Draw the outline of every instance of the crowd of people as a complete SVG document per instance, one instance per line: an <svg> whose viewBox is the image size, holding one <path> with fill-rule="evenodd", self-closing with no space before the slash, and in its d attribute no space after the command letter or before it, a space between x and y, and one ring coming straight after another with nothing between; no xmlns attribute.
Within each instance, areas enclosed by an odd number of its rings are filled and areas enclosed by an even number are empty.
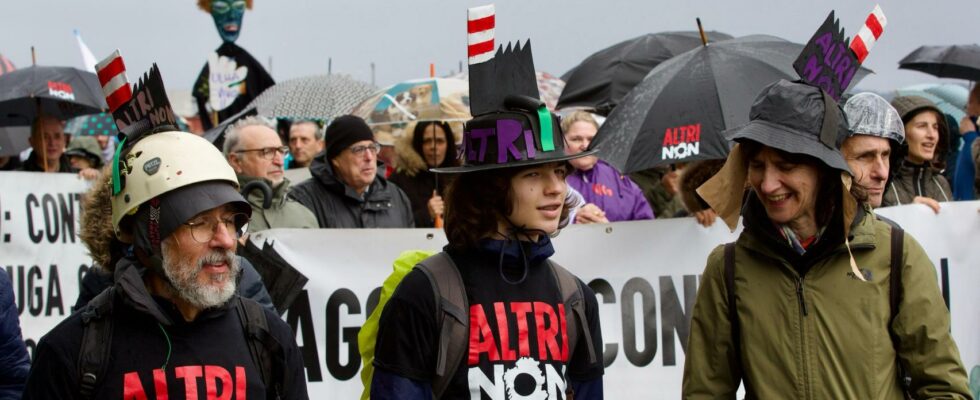
<svg viewBox="0 0 980 400"><path fill-rule="evenodd" d="M749 122L721 133L733 146L725 159L668 164L643 171L619 171L589 146L600 132L600 118L586 110L562 110L561 118L523 88L536 86L514 71L534 71L531 53L509 48L491 67L470 73L472 118L461 127L447 121L419 119L407 124L399 138L375 130L360 116L344 115L326 120L271 120L261 116L246 116L223 127L220 148L200 135L172 125L135 124L122 135L66 135L65 122L44 114L35 119L25 157L0 157L0 170L74 174L93 183L84 199L80 236L97 266L82 278L73 312L40 340L31 360L21 338L11 283L0 273L0 397L33 399L146 398L309 398L303 354L247 252L248 234L274 228L439 228L449 242L439 254L411 257L412 269L396 277L365 339L374 349L363 398L382 399L481 398L535 398L593 400L604 398L604 345L596 295L586 283L554 261L553 237L568 225L689 217L707 227L721 222L734 230L741 216L744 229L736 241L716 247L708 257L692 310L681 393L687 399L735 398L741 385L748 398L851 398L856 399L973 398L931 261L915 239L874 209L916 203L940 213L946 201L978 198L980 159L980 84L971 90L965 118L955 122L927 98L901 95L889 101L874 93L855 93L835 102L825 90L802 81L779 80L766 86L752 103ZM233 45L248 1L200 0L199 6L213 15L227 54L245 52ZM287 175L305 170L309 177L293 183ZM510 385L484 385L496 378Z"/></svg>

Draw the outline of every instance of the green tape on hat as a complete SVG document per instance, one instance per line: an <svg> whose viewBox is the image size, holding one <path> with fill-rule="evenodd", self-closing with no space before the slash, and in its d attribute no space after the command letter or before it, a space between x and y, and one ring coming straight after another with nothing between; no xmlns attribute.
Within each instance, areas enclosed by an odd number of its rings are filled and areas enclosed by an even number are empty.
<svg viewBox="0 0 980 400"><path fill-rule="evenodd" d="M119 167L119 157L127 138L125 136L117 147L116 151L113 157L112 179L113 189L112 194L116 195L121 192L120 174Z"/></svg>
<svg viewBox="0 0 980 400"><path fill-rule="evenodd" d="M542 145L542 151L547 152L555 150L553 134L552 117L550 111L543 105L537 109L540 128L540 137Z"/></svg>

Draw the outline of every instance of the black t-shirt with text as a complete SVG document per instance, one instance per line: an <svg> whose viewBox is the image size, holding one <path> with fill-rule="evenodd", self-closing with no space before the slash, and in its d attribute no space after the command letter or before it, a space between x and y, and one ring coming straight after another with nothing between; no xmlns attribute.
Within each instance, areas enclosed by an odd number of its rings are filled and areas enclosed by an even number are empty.
<svg viewBox="0 0 980 400"><path fill-rule="evenodd" d="M526 396L535 392L545 393L548 399L564 399L566 378L579 382L586 382L601 377L603 370L601 351L602 344L597 302L594 293L585 285L581 283L586 301L586 312L597 356L596 363L589 363L585 341L580 339L578 349L568 349L567 334L571 321L567 321L557 282L545 259L552 251L549 242L543 254L531 254L526 279L518 283L509 283L502 278L498 263L499 252L482 249L465 253L449 252L459 269L465 286L469 305L470 336L467 350L443 398L511 399L510 393ZM439 336L433 290L428 278L420 271L414 269L404 278L385 307L381 317L375 353L375 367L417 381L430 382L434 375ZM523 260L510 254L504 258L503 271L509 281L518 281L523 273Z"/></svg>

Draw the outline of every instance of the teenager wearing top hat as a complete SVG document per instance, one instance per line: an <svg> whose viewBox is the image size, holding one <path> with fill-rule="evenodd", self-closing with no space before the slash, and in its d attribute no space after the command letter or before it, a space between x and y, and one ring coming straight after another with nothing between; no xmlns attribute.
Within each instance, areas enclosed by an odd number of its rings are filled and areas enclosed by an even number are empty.
<svg viewBox="0 0 980 400"><path fill-rule="evenodd" d="M936 270L919 244L908 234L901 235L888 224L875 218L866 205L866 195L852 180L850 171L838 148L848 132L846 119L839 107L821 88L782 80L765 88L752 106L750 123L725 133L736 144L721 171L699 189L699 193L733 230L741 213L744 229L734 244L719 246L709 255L693 311L684 372L683 398L733 398L742 381L748 398L903 399L906 392L917 398L970 398L965 371L950 331L950 318L937 284ZM907 388L899 378L900 368L912 379ZM742 192L745 182L750 188L747 195ZM901 297L889 297L891 292L901 292ZM903 250L895 255L893 245Z"/></svg>
<svg viewBox="0 0 980 400"><path fill-rule="evenodd" d="M427 259L405 276L382 311L376 343L371 399L504 398L506 392L543 399L566 399L571 391L576 399L602 399L602 343L596 297L586 284L549 260L555 252L550 239L568 223L567 184L568 160L593 154L591 151L566 156L559 121L538 99L529 44L498 53L491 61L470 65L471 109L475 117L465 124L461 167L433 168L434 173L457 174L445 193L445 228L448 243L443 252ZM435 297L446 290L430 266L439 261L458 278L467 306L448 317L453 305ZM563 299L564 288L577 285L575 307ZM459 328L470 340L457 342L445 339ZM515 379L519 374L532 379Z"/></svg>

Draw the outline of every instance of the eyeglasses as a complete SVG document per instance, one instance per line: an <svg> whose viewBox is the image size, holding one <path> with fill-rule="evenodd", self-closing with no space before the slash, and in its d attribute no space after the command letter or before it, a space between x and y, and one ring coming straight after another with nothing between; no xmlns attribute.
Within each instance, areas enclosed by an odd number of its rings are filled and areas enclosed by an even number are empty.
<svg viewBox="0 0 980 400"><path fill-rule="evenodd" d="M192 238L199 243L208 243L214 237L216 229L219 224L224 226L228 233L233 233L238 237L238 226L244 226L249 220L248 215L243 213L235 213L230 215L224 216L219 219L214 219L202 217L186 222L182 225L189 227Z"/></svg>
<svg viewBox="0 0 980 400"><path fill-rule="evenodd" d="M350 147L349 149L355 156L359 156L363 155L365 151L370 151L373 155L377 155L381 149L381 145L377 143L373 143L369 145L362 145Z"/></svg>
<svg viewBox="0 0 980 400"><path fill-rule="evenodd" d="M235 152L237 153L258 152L259 156L267 160L272 160L277 153L283 156L289 154L289 146L282 146L280 147L270 147L257 149L239 150Z"/></svg>

